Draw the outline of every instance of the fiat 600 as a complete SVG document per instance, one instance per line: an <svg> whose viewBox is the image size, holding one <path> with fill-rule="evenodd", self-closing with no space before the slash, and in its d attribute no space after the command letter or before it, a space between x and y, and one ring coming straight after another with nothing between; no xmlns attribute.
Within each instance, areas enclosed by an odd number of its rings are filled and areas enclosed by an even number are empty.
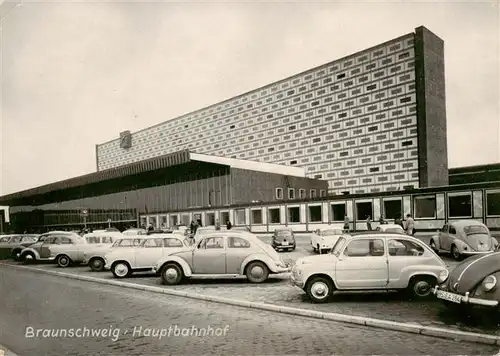
<svg viewBox="0 0 500 356"><path fill-rule="evenodd" d="M191 247L161 258L153 268L154 272L161 275L162 283L169 285L179 284L184 278L206 277L235 276L246 276L250 282L257 283L265 282L270 273L279 273L288 272L289 270L278 254L271 246L264 243L251 233L240 231L236 233L229 231L214 231L213 233L203 236L197 244Z"/></svg>
<svg viewBox="0 0 500 356"><path fill-rule="evenodd" d="M326 302L334 290L344 291L367 290L405 290L414 298L424 298L430 295L433 287L437 284L445 281L448 276L448 271L444 262L425 244L416 238L394 233L360 233L353 235L343 235L337 242L330 254L299 258L292 270L291 282L304 290L313 302Z"/></svg>
<svg viewBox="0 0 500 356"><path fill-rule="evenodd" d="M488 307L499 310L500 300L500 252L493 252L493 253L471 257L465 260L456 266L445 283L434 288L433 293L451 309L468 309L473 306L479 306Z"/></svg>

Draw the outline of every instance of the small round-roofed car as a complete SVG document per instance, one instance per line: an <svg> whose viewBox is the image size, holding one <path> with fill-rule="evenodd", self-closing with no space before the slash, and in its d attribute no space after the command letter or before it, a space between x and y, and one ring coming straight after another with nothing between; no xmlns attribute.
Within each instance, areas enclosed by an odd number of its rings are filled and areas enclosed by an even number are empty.
<svg viewBox="0 0 500 356"><path fill-rule="evenodd" d="M172 285L178 284L185 279L201 277L208 277L212 278L246 276L251 283L261 283L266 281L271 273L275 274L288 272L289 268L283 261L278 253L269 245L264 243L256 236L249 232L227 230L229 231L215 231L202 236L196 244L180 251L161 257L152 270L160 275L163 284Z"/></svg>
<svg viewBox="0 0 500 356"><path fill-rule="evenodd" d="M455 311L462 309L468 311L471 307L478 306L488 309L500 311L500 252L494 252L489 254L477 255L469 258L459 263L450 274L448 280L444 283L434 288L433 292L446 306Z"/></svg>
<svg viewBox="0 0 500 356"><path fill-rule="evenodd" d="M473 220L459 220L444 225L437 235L432 236L430 240L430 246L436 253L445 252L449 252L455 260L460 260L464 257L481 254L485 254L490 253L496 250L498 246L497 240L491 236L489 229L483 223Z"/></svg>
<svg viewBox="0 0 500 356"><path fill-rule="evenodd" d="M397 224L381 224L374 230L376 231L394 233L405 234L404 228Z"/></svg>
<svg viewBox="0 0 500 356"><path fill-rule="evenodd" d="M448 271L445 263L430 247L421 241L410 236L395 233L369 232L341 236L329 254L311 256L298 259L292 269L291 282L304 290L313 302L322 303L327 301L334 291L389 290L402 290L408 293L412 298L425 298L429 296L434 286L445 281L448 277Z"/></svg>

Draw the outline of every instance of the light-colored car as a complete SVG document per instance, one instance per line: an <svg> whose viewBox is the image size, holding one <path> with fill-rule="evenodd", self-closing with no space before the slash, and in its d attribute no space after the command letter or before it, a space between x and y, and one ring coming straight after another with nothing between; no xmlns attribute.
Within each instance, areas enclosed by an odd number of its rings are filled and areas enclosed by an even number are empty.
<svg viewBox="0 0 500 356"><path fill-rule="evenodd" d="M405 234L404 228L397 224L380 224L375 230L375 231L392 233Z"/></svg>
<svg viewBox="0 0 500 356"><path fill-rule="evenodd" d="M145 235L147 234L147 230L140 228L131 228L122 232L123 235L128 236Z"/></svg>
<svg viewBox="0 0 500 356"><path fill-rule="evenodd" d="M438 253L443 252L450 252L455 260L461 260L463 256L467 256L490 253L496 250L498 243L496 239L492 236L487 226L479 222L471 220L460 220L444 225L437 235L432 236L430 240L430 245L433 250Z"/></svg>
<svg viewBox="0 0 500 356"><path fill-rule="evenodd" d="M107 245L99 247L94 248L89 251L84 253L82 264L88 265L92 271L96 272L100 272L104 270L105 262L104 258L107 253L113 248L128 248L132 246L138 246L143 240L146 236L142 235L122 235L122 236L114 241L112 245ZM122 242L122 240L129 240L133 242Z"/></svg>
<svg viewBox="0 0 500 356"><path fill-rule="evenodd" d="M314 252L322 253L331 250L337 241L343 233L343 224L333 224L331 225L322 227L315 230L311 235L311 245Z"/></svg>
<svg viewBox="0 0 500 356"><path fill-rule="evenodd" d="M78 234L70 232L60 231L52 231L39 236L37 242L22 250L19 256L20 260L26 263L38 261L50 260L54 260L56 256L52 256L51 249L56 246L63 244L71 244L82 239Z"/></svg>
<svg viewBox="0 0 500 356"><path fill-rule="evenodd" d="M92 233L86 234L80 239L73 239L71 243L61 244L50 248L51 256L59 266L64 268L74 264L79 264L84 262L85 258L85 254L97 248L109 248L115 241L123 236L120 232L110 231L102 230L104 231L95 231Z"/></svg>
<svg viewBox="0 0 500 356"><path fill-rule="evenodd" d="M147 271L151 271L156 262L164 256L174 252L182 250L188 247L187 243L177 234L155 234L148 236L139 236L139 239L122 239L117 247L113 246L104 257L105 265L105 269L109 269L116 278L122 278L129 277L133 272Z"/></svg>
<svg viewBox="0 0 500 356"><path fill-rule="evenodd" d="M304 290L313 302L326 302L335 290L342 291L371 290L406 290L412 297L421 298L429 296L434 286L445 281L448 277L448 271L445 263L429 246L417 239L410 236L391 233L372 233L341 235L331 253L323 255L299 258L292 269L291 282Z"/></svg>
<svg viewBox="0 0 500 356"><path fill-rule="evenodd" d="M160 275L163 283L169 285L179 284L184 278L209 277L215 278L223 276L246 276L250 282L257 283L265 282L270 273L288 273L289 269L274 249L260 240L256 235L248 232L229 230L231 231L215 231L202 237L196 245L175 253L162 257L153 268L153 271Z"/></svg>
<svg viewBox="0 0 500 356"><path fill-rule="evenodd" d="M228 231L237 232L235 233L243 232L245 233L250 232L248 228L249 227L241 226L237 227L233 227L229 230L227 230L226 226L221 226L220 230L216 230L214 226L208 226L204 227L199 227L196 231L194 238L195 243L199 242L202 237L217 231L226 232L224 231Z"/></svg>

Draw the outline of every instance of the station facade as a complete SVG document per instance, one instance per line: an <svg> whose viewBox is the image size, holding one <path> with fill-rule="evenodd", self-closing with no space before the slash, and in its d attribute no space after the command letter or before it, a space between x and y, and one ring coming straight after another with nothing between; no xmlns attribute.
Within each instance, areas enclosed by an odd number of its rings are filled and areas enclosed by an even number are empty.
<svg viewBox="0 0 500 356"><path fill-rule="evenodd" d="M365 50L331 62L191 113L161 123L134 133L123 132L120 138L96 146L97 170L103 170L185 149L201 153L284 165L304 167L308 177L326 180L329 185L329 192L335 194L356 194L448 185L444 59L444 42L423 26L412 32Z"/></svg>

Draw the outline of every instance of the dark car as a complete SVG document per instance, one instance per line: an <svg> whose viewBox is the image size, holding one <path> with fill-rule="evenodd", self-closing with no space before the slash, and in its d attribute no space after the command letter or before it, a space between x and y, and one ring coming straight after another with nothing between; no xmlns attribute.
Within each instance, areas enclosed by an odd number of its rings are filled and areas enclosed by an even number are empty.
<svg viewBox="0 0 500 356"><path fill-rule="evenodd" d="M456 266L456 267L450 274L446 282L434 288L433 293L451 309L469 309L474 306L480 306L500 311L500 252L492 252L492 253L481 255L476 255L465 260Z"/></svg>
<svg viewBox="0 0 500 356"><path fill-rule="evenodd" d="M291 251L295 250L296 246L295 236L293 231L288 228L279 228L274 231L272 236L272 240L271 245L275 250L280 251L286 250Z"/></svg>
<svg viewBox="0 0 500 356"><path fill-rule="evenodd" d="M34 234L19 234L15 235L11 235L6 239L0 239L0 250L2 250L4 254L16 260L19 258L20 253L23 249L32 245L37 241L38 235Z"/></svg>

